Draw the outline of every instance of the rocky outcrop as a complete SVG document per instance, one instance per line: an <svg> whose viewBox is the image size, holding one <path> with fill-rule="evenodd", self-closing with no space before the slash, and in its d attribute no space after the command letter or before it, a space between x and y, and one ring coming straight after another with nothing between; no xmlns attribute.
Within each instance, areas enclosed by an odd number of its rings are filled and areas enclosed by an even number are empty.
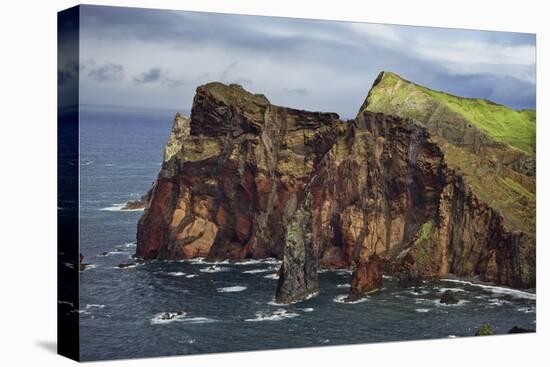
<svg viewBox="0 0 550 367"><path fill-rule="evenodd" d="M302 207L297 210L286 229L286 235L285 244L283 252L283 259L276 294L276 302L281 303L286 303L295 302L306 298L319 291L317 275L318 267L318 251L312 240L311 233L311 199L308 194Z"/></svg>
<svg viewBox="0 0 550 367"><path fill-rule="evenodd" d="M152 187L146 194L141 196L138 200L129 201L120 209L123 210L132 210L143 209L148 206L152 193Z"/></svg>
<svg viewBox="0 0 550 367"><path fill-rule="evenodd" d="M285 303L299 300L317 290L316 268L354 268L351 292L353 297L378 288L382 270L397 275L405 281L440 277L450 273L460 276L478 276L483 280L519 287L529 287L535 284L534 235L528 231L507 226L508 220L475 190L449 156L453 152L443 137L433 137L430 130L414 120L372 112L364 107L354 120L343 121L334 113L309 112L271 105L265 96L247 92L239 86L210 83L197 88L190 118L176 116L161 170L154 185L149 202L138 226L136 256L145 259L179 259L203 256L213 260L277 257L283 260L276 299Z"/></svg>
<svg viewBox="0 0 550 367"><path fill-rule="evenodd" d="M442 295L439 302L442 304L455 304L459 303L459 300L456 298L451 290L446 290Z"/></svg>
<svg viewBox="0 0 550 367"><path fill-rule="evenodd" d="M368 258L366 262L361 262L355 266L350 289L349 300L354 300L366 295L380 290L382 286L382 266L380 257L375 254Z"/></svg>

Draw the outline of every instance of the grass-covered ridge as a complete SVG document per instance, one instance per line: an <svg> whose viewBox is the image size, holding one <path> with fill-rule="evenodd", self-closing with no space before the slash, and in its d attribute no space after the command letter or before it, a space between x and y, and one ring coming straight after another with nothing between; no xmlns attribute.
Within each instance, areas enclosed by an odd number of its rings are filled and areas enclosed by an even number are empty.
<svg viewBox="0 0 550 367"><path fill-rule="evenodd" d="M535 154L536 135L535 110L517 110L480 98L467 98L455 96L447 93L433 90L410 82L391 72L383 72L369 95L368 105L381 110L388 109L388 104L392 104L393 109L398 108L407 112L422 114L425 105L432 105L436 104L445 107L461 116L494 140L505 143L528 154Z"/></svg>
<svg viewBox="0 0 550 367"><path fill-rule="evenodd" d="M464 98L458 97L441 92L435 91L422 87L422 89L432 97L468 119L475 126L483 131L492 138L499 141L503 142L532 155L535 151L535 142L536 126L534 122L531 118L535 114L530 114L526 110L520 111L514 110L505 106L488 101L484 99Z"/></svg>
<svg viewBox="0 0 550 367"><path fill-rule="evenodd" d="M505 226L511 230L519 230L530 233L535 233L536 194L534 158L535 153L536 115L535 110L517 110L482 99L457 97L443 92L435 91L408 81L391 72L383 72L378 77L360 111L367 110L411 119L425 127L444 154L446 163L460 174L476 196L503 216ZM429 228L428 222L418 236L419 246L423 243L422 239Z"/></svg>

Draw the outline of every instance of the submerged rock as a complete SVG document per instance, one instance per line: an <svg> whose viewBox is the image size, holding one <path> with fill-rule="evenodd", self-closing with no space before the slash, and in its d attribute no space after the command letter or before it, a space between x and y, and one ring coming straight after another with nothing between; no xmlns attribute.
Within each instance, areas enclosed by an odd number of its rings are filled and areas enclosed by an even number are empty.
<svg viewBox="0 0 550 367"><path fill-rule="evenodd" d="M509 330L508 333L508 334L525 333L533 333L536 331L532 329L526 329L521 327L515 326Z"/></svg>
<svg viewBox="0 0 550 367"><path fill-rule="evenodd" d="M493 335L495 334L490 325L488 324L482 324L478 329L475 334L475 336L484 336Z"/></svg>
<svg viewBox="0 0 550 367"><path fill-rule="evenodd" d="M445 304L457 304L459 301L454 295L452 291L450 290L446 290L442 295L440 301L440 303Z"/></svg>
<svg viewBox="0 0 550 367"><path fill-rule="evenodd" d="M127 268L136 266L143 263L144 261L144 260L137 258L133 259L132 259L123 262L118 265L118 268Z"/></svg>

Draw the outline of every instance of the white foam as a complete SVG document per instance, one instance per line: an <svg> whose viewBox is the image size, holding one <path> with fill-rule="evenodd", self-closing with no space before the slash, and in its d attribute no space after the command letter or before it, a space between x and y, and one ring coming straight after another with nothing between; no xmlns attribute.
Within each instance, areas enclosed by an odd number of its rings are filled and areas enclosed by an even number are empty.
<svg viewBox="0 0 550 367"><path fill-rule="evenodd" d="M488 300L490 301L488 304L488 305L493 306L501 306L505 304L512 304L512 302L506 300L502 300L494 298Z"/></svg>
<svg viewBox="0 0 550 367"><path fill-rule="evenodd" d="M302 311L305 312L313 312L314 310L314 308L303 308Z"/></svg>
<svg viewBox="0 0 550 367"><path fill-rule="evenodd" d="M116 204L111 205L113 206L105 207L98 210L104 211L119 212L133 212L144 211L144 208L126 209L122 209L125 207L126 203L119 203L117 204Z"/></svg>
<svg viewBox="0 0 550 367"><path fill-rule="evenodd" d="M179 271L175 272L168 272L164 273L167 275L174 276L182 276L186 275L186 273Z"/></svg>
<svg viewBox="0 0 550 367"><path fill-rule="evenodd" d="M97 255L103 257L113 255L130 255L130 253L129 252L121 251L110 251L103 255Z"/></svg>
<svg viewBox="0 0 550 367"><path fill-rule="evenodd" d="M264 269L255 269L243 271L243 273L250 274L263 273L272 271L274 269L268 268Z"/></svg>
<svg viewBox="0 0 550 367"><path fill-rule="evenodd" d="M430 309L420 308L416 309L415 308L415 312L422 313L426 313L430 311Z"/></svg>
<svg viewBox="0 0 550 367"><path fill-rule="evenodd" d="M195 274L190 274L185 276L187 277L185 278L193 278L199 276Z"/></svg>
<svg viewBox="0 0 550 367"><path fill-rule="evenodd" d="M275 280L279 279L279 275L276 273L272 273L274 274L270 274L263 277L265 278L270 279L275 279Z"/></svg>
<svg viewBox="0 0 550 367"><path fill-rule="evenodd" d="M536 294L525 291L518 290L501 286L496 286L484 284L476 283L469 281L462 280L456 279L450 279L446 278L440 280L450 282L465 284L478 287L489 290L494 293L510 295L516 298L521 298L533 300L536 300Z"/></svg>
<svg viewBox="0 0 550 367"><path fill-rule="evenodd" d="M310 299L319 295L319 292L314 292L301 299L292 302L286 303L280 303L276 302L273 298L273 300L267 303L270 305L275 306L281 306L285 307L290 305L292 304L296 304Z"/></svg>
<svg viewBox="0 0 550 367"><path fill-rule="evenodd" d="M124 243L126 244L115 246L118 248L129 248L136 247L137 244L134 242L127 242L129 243Z"/></svg>
<svg viewBox="0 0 550 367"><path fill-rule="evenodd" d="M348 284L337 284L336 287L339 288L348 288L352 285Z"/></svg>
<svg viewBox="0 0 550 367"><path fill-rule="evenodd" d="M151 324L166 324L172 322L183 321L185 318L186 314L185 312L181 312L180 314L173 312L165 312L155 315L151 320ZM164 317L168 316L168 318Z"/></svg>
<svg viewBox="0 0 550 367"><path fill-rule="evenodd" d="M275 258L267 258L263 259L246 259L246 260L230 262L230 264L240 266L256 265L263 264L281 265L282 261Z"/></svg>
<svg viewBox="0 0 550 367"><path fill-rule="evenodd" d="M279 321L292 318L299 316L299 314L288 311L284 309L278 309L272 312L256 312L256 318L252 319L244 319L248 322L271 321Z"/></svg>
<svg viewBox="0 0 550 367"><path fill-rule="evenodd" d="M444 292L448 290L452 292L467 292L467 291L461 288L453 288L442 287L438 288L434 288L437 290Z"/></svg>
<svg viewBox="0 0 550 367"><path fill-rule="evenodd" d="M335 272L338 274L344 275L345 274L352 274L352 270L348 269L339 269Z"/></svg>
<svg viewBox="0 0 550 367"><path fill-rule="evenodd" d="M466 305L464 304L471 302L467 300L459 300L457 303L453 304L441 303L439 299L435 299L437 300L432 300L433 304L434 302L437 306L448 307L456 307Z"/></svg>
<svg viewBox="0 0 550 367"><path fill-rule="evenodd" d="M99 304L87 304L86 307L86 309L95 308L100 308L100 309L105 307L105 305Z"/></svg>
<svg viewBox="0 0 550 367"><path fill-rule="evenodd" d="M200 268L200 272L209 273L214 273L221 272L229 270L229 269L225 267L221 267L214 265L201 269Z"/></svg>
<svg viewBox="0 0 550 367"><path fill-rule="evenodd" d="M234 292L240 292L245 290L248 288L245 286L228 286L230 287L217 288L217 291L221 293Z"/></svg>
<svg viewBox="0 0 550 367"><path fill-rule="evenodd" d="M403 292L406 293L416 296L424 295L430 293L429 291L425 290L416 291L414 290L408 290Z"/></svg>
<svg viewBox="0 0 550 367"><path fill-rule="evenodd" d="M516 309L518 310L517 311L525 313L535 313L536 311L537 310L533 307L521 307Z"/></svg>
<svg viewBox="0 0 550 367"><path fill-rule="evenodd" d="M333 300L334 302L348 304L355 304L362 303L367 301L367 299L366 297L360 298L356 300L352 301L347 301L348 295L346 294L347 295L342 295L336 296Z"/></svg>
<svg viewBox="0 0 550 367"><path fill-rule="evenodd" d="M393 280L394 278L394 277L387 275L382 275L382 278L386 280Z"/></svg>

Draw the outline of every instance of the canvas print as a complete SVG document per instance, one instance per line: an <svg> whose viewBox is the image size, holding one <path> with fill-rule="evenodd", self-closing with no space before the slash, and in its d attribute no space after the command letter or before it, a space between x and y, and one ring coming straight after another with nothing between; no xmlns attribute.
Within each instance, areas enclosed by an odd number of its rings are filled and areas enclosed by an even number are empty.
<svg viewBox="0 0 550 367"><path fill-rule="evenodd" d="M338 345L532 332L536 330L536 268L535 217L536 189L535 34L516 33L116 7L79 6L59 13L58 107L59 111L59 353L81 361Z"/></svg>

